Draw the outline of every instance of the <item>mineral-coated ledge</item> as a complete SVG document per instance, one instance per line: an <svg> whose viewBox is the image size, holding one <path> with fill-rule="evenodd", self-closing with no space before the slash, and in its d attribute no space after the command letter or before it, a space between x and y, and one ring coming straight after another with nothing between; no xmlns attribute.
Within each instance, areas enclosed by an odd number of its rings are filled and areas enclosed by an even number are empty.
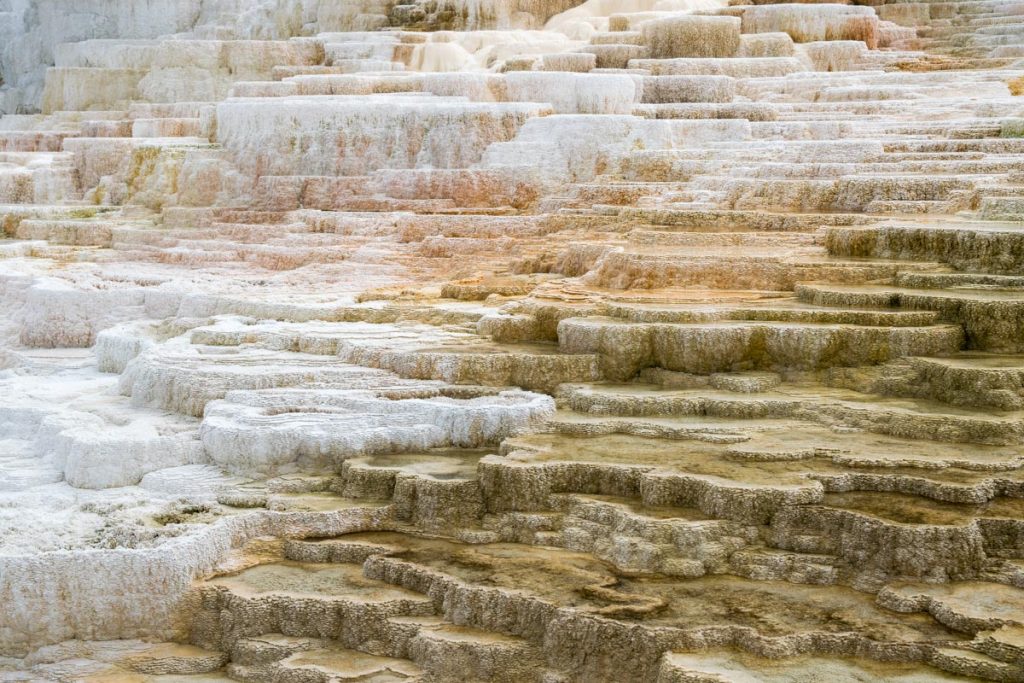
<svg viewBox="0 0 1024 683"><path fill-rule="evenodd" d="M597 683L1024 681L1024 2L1017 0L790 2L768 0L267 0L0 0L0 681Z"/></svg>

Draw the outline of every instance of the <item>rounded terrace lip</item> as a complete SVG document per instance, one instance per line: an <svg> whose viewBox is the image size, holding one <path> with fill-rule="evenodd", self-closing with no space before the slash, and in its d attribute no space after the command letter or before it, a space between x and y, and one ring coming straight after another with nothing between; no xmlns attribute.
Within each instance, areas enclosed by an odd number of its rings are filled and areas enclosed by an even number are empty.
<svg viewBox="0 0 1024 683"><path fill-rule="evenodd" d="M19 680L476 681L519 683L849 680L867 681L1024 680L1024 171L1024 18L1019 0L842 3L765 0L298 0L83 0L70 3L0 0L0 676Z"/></svg>

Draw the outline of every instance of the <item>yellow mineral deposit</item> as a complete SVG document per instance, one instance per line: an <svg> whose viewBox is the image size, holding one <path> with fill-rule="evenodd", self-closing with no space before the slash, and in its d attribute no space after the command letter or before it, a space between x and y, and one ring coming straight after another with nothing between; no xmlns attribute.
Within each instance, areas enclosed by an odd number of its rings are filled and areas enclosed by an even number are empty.
<svg viewBox="0 0 1024 683"><path fill-rule="evenodd" d="M1024 0L404 0L0 0L0 681L110 682L739 683L1024 682Z"/></svg>

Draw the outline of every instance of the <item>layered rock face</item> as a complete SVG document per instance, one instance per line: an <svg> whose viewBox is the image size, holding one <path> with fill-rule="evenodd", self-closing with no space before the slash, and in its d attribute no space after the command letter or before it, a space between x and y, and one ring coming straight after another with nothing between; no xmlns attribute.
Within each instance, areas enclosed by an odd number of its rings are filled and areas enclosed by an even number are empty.
<svg viewBox="0 0 1024 683"><path fill-rule="evenodd" d="M712 682L1024 680L1024 3L1019 0L800 2L705 0L259 0L0 0L0 586L0 681L302 681Z"/></svg>

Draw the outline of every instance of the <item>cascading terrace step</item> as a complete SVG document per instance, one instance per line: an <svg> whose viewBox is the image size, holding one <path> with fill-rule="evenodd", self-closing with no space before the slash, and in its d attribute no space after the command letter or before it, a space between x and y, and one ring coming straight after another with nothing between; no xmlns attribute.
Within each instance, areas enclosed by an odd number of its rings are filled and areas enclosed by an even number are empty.
<svg viewBox="0 0 1024 683"><path fill-rule="evenodd" d="M843 285L801 284L794 287L799 300L818 305L862 308L867 307L929 310L937 312L943 320L961 325L965 334L968 348L999 353L1017 353L1024 349L1017 341L1024 308L1024 292L1015 287L1003 288L999 285L1006 281L992 280L996 287L980 286L957 286L922 289L885 285ZM947 277L939 275L935 278L941 283ZM916 276L900 276L909 279Z"/></svg>
<svg viewBox="0 0 1024 683"><path fill-rule="evenodd" d="M0 681L252 683L621 683L1022 681L1024 652L1024 290L1021 0L804 2L786 0L604 3L579 0L139 3L127 0L63 4L1 0L0 92L0 623Z"/></svg>
<svg viewBox="0 0 1024 683"><path fill-rule="evenodd" d="M1024 436L1016 411L991 414L981 414L933 401L918 399L890 399L843 389L821 390L815 385L791 385L786 383L771 389L733 392L720 389L662 389L654 385L634 384L612 385L568 385L561 388L560 399L568 409L590 415L651 417L702 416L730 419L801 419L828 425L840 425L906 438L928 437L932 440L999 445L1018 444Z"/></svg>
<svg viewBox="0 0 1024 683"><path fill-rule="evenodd" d="M702 374L740 370L791 368L805 370L820 370L838 366L873 365L909 355L949 355L963 346L963 331L956 325L935 325L924 327L872 327L842 324L742 321L687 323L657 322L634 322L598 317L566 318L558 323L559 346L564 352L574 354L594 354L599 357L601 372L605 378L617 381L629 380L644 368L652 366L679 372Z"/></svg>

